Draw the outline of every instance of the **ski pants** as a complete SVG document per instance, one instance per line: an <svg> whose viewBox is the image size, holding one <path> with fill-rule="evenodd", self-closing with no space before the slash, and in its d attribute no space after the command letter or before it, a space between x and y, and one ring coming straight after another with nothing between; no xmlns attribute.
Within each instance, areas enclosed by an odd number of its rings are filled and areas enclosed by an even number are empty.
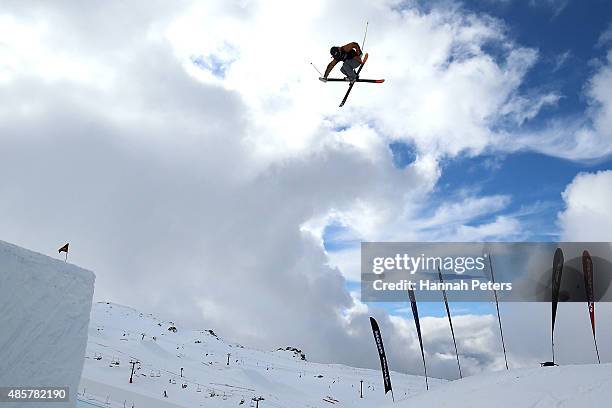
<svg viewBox="0 0 612 408"><path fill-rule="evenodd" d="M340 71L350 79L353 80L357 79L357 75L355 71L360 65L360 63L356 60L352 58L353 59L347 59L343 64L340 70Z"/></svg>

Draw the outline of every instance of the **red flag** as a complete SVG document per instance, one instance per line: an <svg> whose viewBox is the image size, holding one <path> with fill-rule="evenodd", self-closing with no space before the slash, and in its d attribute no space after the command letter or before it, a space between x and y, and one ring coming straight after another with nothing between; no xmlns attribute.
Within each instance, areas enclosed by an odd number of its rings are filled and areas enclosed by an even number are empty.
<svg viewBox="0 0 612 408"><path fill-rule="evenodd" d="M593 264L589 252L585 250L582 255L582 260L584 280L585 283L586 297L592 329L593 339L594 339L598 362L600 363L599 355L596 341L595 328L594 300L593 277Z"/></svg>
<svg viewBox="0 0 612 408"><path fill-rule="evenodd" d="M58 253L64 252L68 253L69 245L69 243L66 243L65 245L60 248L59 247Z"/></svg>

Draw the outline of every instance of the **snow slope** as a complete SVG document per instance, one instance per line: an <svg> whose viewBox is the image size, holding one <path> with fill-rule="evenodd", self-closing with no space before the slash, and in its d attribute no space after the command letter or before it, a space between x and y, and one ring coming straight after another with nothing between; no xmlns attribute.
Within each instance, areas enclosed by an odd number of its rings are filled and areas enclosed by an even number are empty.
<svg viewBox="0 0 612 408"><path fill-rule="evenodd" d="M0 241L0 386L69 386L71 395L69 403L49 403L45 405L58 408L75 406L77 389L83 366L83 359L87 342L87 334L95 277L93 273L70 264ZM1 407L42 407L46 404L34 403L0 403Z"/></svg>
<svg viewBox="0 0 612 408"><path fill-rule="evenodd" d="M534 408L571 407L609 407L612 400L612 364L602 364L600 365L570 365L566 366L523 369L482 374L447 383L445 386L407 399L392 406L396 408L427 407L511 408L526 407Z"/></svg>
<svg viewBox="0 0 612 408"><path fill-rule="evenodd" d="M482 374L450 382L430 378L431 391L425 391L423 377L391 373L396 402L392 404L389 395L383 395L380 371L303 361L299 352L255 350L227 341L207 330L191 331L174 322L163 321L150 314L144 314L128 307L107 303L98 303L93 306L83 378L79 389L82 407L89 408L91 403L109 407L162 408L195 407L250 407L254 397L264 397L258 407L312 408L317 407L421 407L486 408L521 407L539 408L556 407L606 407L612 399L612 364L567 366L523 369ZM136 361L133 383L129 383L131 368L130 361ZM359 398L359 380L364 380L364 399ZM231 354L229 367L227 361L227 353ZM168 398L162 397L165 390Z"/></svg>
<svg viewBox="0 0 612 408"><path fill-rule="evenodd" d="M213 332L188 330L175 322L167 322L127 307L109 303L98 303L93 306L83 376L79 390L82 401L108 402L110 407L134 406L151 408L162 407L222 407L251 406L252 398L263 397L260 408L273 407L371 407L383 404L391 399L390 394L385 397L382 390L382 377L379 370L360 369L339 365L313 363L302 360L300 353L286 350L268 351L255 350L224 340ZM395 398L406 397L424 391L425 385L422 377L392 373ZM133 384L129 383L131 368L130 361L137 361ZM444 384L444 380L430 379L430 385L434 388ZM364 381L363 385L364 399L359 398L360 379ZM170 327L176 327L176 332L170 331ZM230 365L226 364L230 352ZM165 390L169 398L162 397ZM377 353L373 342L372 352Z"/></svg>

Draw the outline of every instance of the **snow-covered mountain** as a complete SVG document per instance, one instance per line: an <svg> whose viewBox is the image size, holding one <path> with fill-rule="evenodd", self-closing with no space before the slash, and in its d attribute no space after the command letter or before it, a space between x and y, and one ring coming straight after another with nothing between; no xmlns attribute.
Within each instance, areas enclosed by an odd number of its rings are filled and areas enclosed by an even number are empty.
<svg viewBox="0 0 612 408"><path fill-rule="evenodd" d="M425 391L423 378L392 372L392 379L396 402L392 404L390 394L383 395L380 371L307 361L307 353L289 346L271 351L256 350L226 340L210 329L194 331L181 326L179 322L164 321L150 314L145 314L128 307L107 303L96 303L92 310L88 343L82 380L79 389L81 407L89 407L91 403L109 407L218 407L257 406L255 399L260 398L259 407L311 408L316 407L459 407L464 408L492 407L605 407L612 398L612 364L532 368L481 374L456 381L430 379L430 391ZM360 381L363 381L363 398L359 397ZM132 365L134 361L133 383L129 382Z"/></svg>
<svg viewBox="0 0 612 408"><path fill-rule="evenodd" d="M84 401L109 402L109 407L147 407L229 407L258 405L253 399L260 398L259 407L367 407L379 406L391 400L391 394L383 395L381 371L355 368L341 365L307 362L307 354L289 345L272 351L255 350L226 340L210 329L196 331L185 328L178 322L164 321L150 314L145 314L131 308L110 303L96 303L92 309L88 343L82 380L79 388L80 398ZM406 398L424 391L425 387L423 377L392 373L395 399ZM435 388L445 384L444 380L430 379L430 387ZM132 367L134 361L133 383L129 383ZM360 398L360 381L363 381L363 398ZM377 353L373 342L372 352Z"/></svg>

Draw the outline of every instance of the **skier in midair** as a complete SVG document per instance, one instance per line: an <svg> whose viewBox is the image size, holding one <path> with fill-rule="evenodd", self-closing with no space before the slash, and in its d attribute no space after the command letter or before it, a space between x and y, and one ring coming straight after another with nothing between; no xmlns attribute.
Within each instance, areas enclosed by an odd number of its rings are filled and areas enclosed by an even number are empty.
<svg viewBox="0 0 612 408"><path fill-rule="evenodd" d="M330 52L333 58L327 67L324 76L325 80L338 62L344 62L340 70L352 83L359 77L355 71L363 62L361 57L362 53L361 48L357 42L351 42L341 47L335 46L331 47Z"/></svg>

